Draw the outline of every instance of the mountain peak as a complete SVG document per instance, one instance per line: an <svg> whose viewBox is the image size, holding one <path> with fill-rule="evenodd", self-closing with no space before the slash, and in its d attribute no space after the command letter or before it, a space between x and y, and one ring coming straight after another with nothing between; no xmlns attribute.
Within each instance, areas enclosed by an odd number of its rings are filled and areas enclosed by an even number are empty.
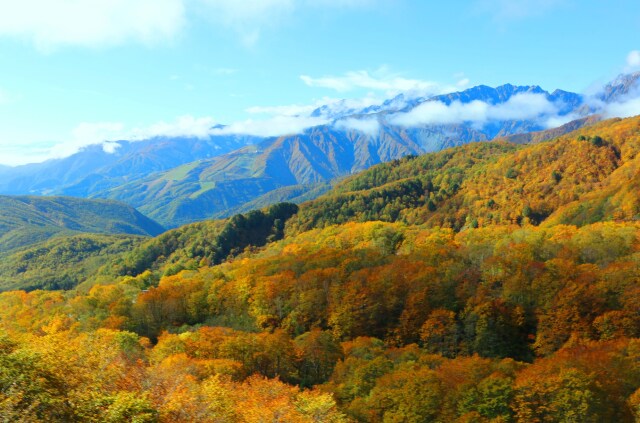
<svg viewBox="0 0 640 423"><path fill-rule="evenodd" d="M599 99L608 103L615 102L622 100L630 94L640 89L640 71L632 73L618 75L616 78L606 85L598 96Z"/></svg>
<svg viewBox="0 0 640 423"><path fill-rule="evenodd" d="M468 103L477 100L492 104L498 104L506 102L513 96L518 94L529 93L549 95L549 93L537 85L527 86L521 86L510 84L505 84L494 88L486 85L479 85L463 91L442 95L430 98L429 100L440 101L448 105L455 101L463 103Z"/></svg>

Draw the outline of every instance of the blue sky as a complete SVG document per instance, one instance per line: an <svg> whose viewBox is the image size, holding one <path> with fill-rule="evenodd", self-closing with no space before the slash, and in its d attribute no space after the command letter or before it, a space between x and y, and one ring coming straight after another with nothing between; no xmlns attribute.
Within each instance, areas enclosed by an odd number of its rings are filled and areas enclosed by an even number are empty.
<svg viewBox="0 0 640 423"><path fill-rule="evenodd" d="M311 110L313 106L343 98L365 103L374 102L408 89L435 94L479 85L536 84L545 88L584 92L622 72L640 68L640 1L618 0L614 4L597 0L452 0L448 2L419 0L83 0L0 0L0 163L19 164L74 153L80 146L108 139L137 138L161 134L200 136L213 124L238 122L266 134L289 130L291 116Z"/></svg>

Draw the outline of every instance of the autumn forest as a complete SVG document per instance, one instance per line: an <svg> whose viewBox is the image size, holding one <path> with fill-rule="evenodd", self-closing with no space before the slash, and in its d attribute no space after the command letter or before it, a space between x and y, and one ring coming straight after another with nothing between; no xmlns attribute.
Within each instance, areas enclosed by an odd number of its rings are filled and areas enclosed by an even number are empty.
<svg viewBox="0 0 640 423"><path fill-rule="evenodd" d="M523 145L501 141L474 143L420 156L406 156L343 179L318 199L300 204L283 203L224 219L186 225L153 238L73 234L26 247L2 258L0 305L0 417L2 421L163 422L539 422L640 422L640 118L607 120L547 141Z"/></svg>

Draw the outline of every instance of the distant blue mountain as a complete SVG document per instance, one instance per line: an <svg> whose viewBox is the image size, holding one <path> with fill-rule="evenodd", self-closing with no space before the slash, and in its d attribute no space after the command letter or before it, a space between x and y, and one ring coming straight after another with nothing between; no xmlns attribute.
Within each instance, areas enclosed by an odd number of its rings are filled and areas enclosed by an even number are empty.
<svg viewBox="0 0 640 423"><path fill-rule="evenodd" d="M257 142L259 138L247 136L229 135L231 136L212 136L206 139L179 137L168 138L162 137L139 141L117 141L118 147L112 152L106 152L102 145L91 145L66 158L49 160L45 162L14 167L7 172L0 168L0 173L7 175L0 180L0 194L30 194L43 195L62 194L86 198L95 192L105 190L148 175L155 172L170 169L186 163L217 156Z"/></svg>
<svg viewBox="0 0 640 423"><path fill-rule="evenodd" d="M606 85L597 96L597 98L606 103L618 102L626 99L631 95L638 95L640 90L640 86L639 82L640 78L640 72L637 72L629 74L624 74L620 75L615 79Z"/></svg>

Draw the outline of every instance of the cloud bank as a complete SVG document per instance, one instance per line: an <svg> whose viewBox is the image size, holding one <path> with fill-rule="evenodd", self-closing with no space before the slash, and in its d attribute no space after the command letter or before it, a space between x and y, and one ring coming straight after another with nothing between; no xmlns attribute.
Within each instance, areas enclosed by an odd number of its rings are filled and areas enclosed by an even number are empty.
<svg viewBox="0 0 640 423"><path fill-rule="evenodd" d="M607 117L618 117L622 118L640 115L640 98L634 98L628 100L624 102L608 104L603 114Z"/></svg>
<svg viewBox="0 0 640 423"><path fill-rule="evenodd" d="M536 94L525 93L514 95L507 102L495 105L476 100L468 103L463 103L456 101L448 105L439 101L426 101L408 112L391 115L388 120L393 124L405 127L413 127L425 125L454 124L467 122L477 125L482 125L490 121L523 120L535 119L546 120L558 114L558 107L547 99L544 94Z"/></svg>
<svg viewBox="0 0 640 423"><path fill-rule="evenodd" d="M117 152L120 145L118 141L123 140L135 142L160 137L177 137L207 139L211 136L238 135L244 135L264 137L272 137L299 133L311 127L325 124L329 122L326 118L303 116L280 116L259 120L247 120L226 126L217 126L215 120L210 117L204 117L182 116L172 122L158 122L148 126L129 128L119 122L86 122L78 124L71 132L71 136L65 141L40 149L36 162L49 158L60 158L67 157L78 152L83 148L93 145L101 145L104 152L112 154Z"/></svg>
<svg viewBox="0 0 640 423"><path fill-rule="evenodd" d="M71 132L71 136L63 142L55 144L47 149L45 156L49 158L63 158L76 153L85 147L92 145L102 145L103 151L110 154L115 153L120 146L119 140L137 141L160 137L208 138L215 123L213 119L209 117L198 118L190 116L181 116L173 122L161 121L145 127L128 128L121 122L84 122L77 125Z"/></svg>
<svg viewBox="0 0 640 423"><path fill-rule="evenodd" d="M359 132L369 136L373 137L377 136L381 127L378 119L374 118L363 118L359 119L353 118L348 118L337 121L334 126L336 128L339 130L351 130Z"/></svg>
<svg viewBox="0 0 640 423"><path fill-rule="evenodd" d="M233 135L238 134L265 137L273 137L300 133L309 128L316 126L325 124L330 122L325 118L320 117L298 116L276 116L272 118L264 120L253 120L251 119L234 123L225 127L211 130L211 135Z"/></svg>

